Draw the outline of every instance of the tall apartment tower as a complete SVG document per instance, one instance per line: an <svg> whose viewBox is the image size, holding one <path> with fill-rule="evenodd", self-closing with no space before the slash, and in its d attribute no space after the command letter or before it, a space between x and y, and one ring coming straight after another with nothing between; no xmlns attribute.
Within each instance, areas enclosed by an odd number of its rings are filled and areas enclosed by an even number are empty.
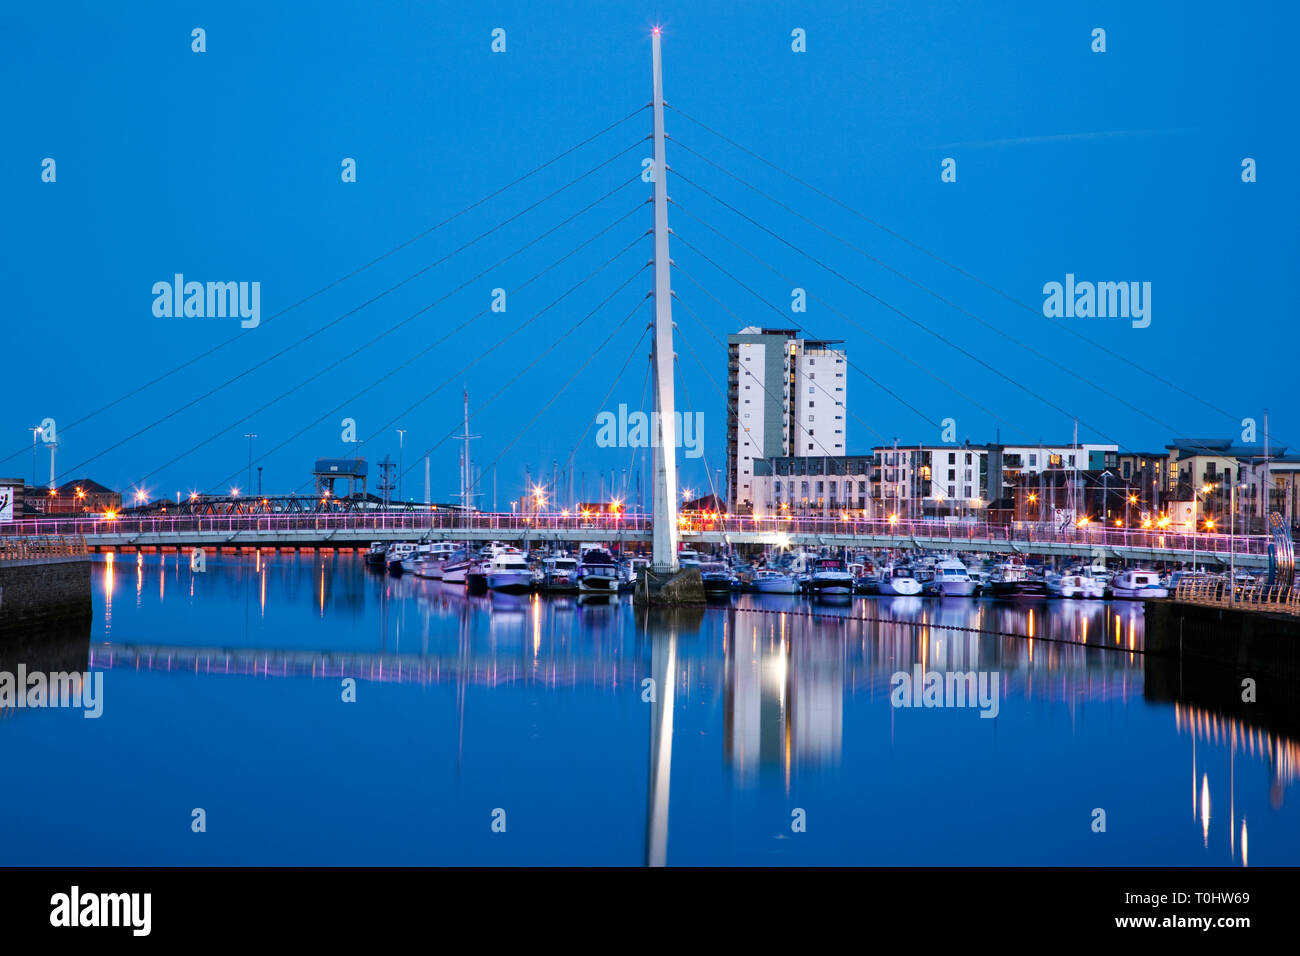
<svg viewBox="0 0 1300 956"><path fill-rule="evenodd" d="M782 456L832 457L845 455L847 362L845 350L833 348L840 340L815 340L798 338L798 330L748 327L728 337L727 502L733 514L752 511L754 460Z"/></svg>

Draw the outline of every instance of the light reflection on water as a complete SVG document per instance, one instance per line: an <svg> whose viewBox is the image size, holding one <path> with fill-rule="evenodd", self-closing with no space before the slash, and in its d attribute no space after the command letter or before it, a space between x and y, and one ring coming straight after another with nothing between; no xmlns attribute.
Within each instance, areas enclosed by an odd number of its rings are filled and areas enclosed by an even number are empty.
<svg viewBox="0 0 1300 956"><path fill-rule="evenodd" d="M93 826L47 773L26 793L7 793L7 818L37 818L37 829L64 835L40 861L79 863L524 863L1147 864L1292 865L1300 860L1300 814L1286 796L1299 768L1293 706L1272 709L1265 720L1234 712L1215 689L1234 675L1194 675L1143 656L1143 614L1139 604L863 598L817 601L774 595L743 595L706 609L646 615L623 600L465 594L462 588L369 572L356 555L209 556L207 573L195 575L177 555L108 556L97 568L90 665L107 670L105 718L76 722L64 713L27 711L0 726L12 748L37 764L58 752L99 781L98 814L118 821L113 829ZM893 707L894 674L996 673L996 717L977 706ZM221 840L188 833L189 810L199 805L222 827ZM506 808L508 832L492 834L488 814ZM338 687L356 678L357 703L342 704ZM1097 807L1106 811L1106 833L1091 828ZM1183 812L1190 773L1192 817ZM807 832L790 830L799 809Z"/></svg>

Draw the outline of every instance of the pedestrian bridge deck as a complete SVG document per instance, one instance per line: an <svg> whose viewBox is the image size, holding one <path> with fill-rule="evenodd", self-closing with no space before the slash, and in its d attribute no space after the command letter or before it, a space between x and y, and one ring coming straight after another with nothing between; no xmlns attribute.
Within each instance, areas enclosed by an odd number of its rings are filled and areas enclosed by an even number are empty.
<svg viewBox="0 0 1300 956"><path fill-rule="evenodd" d="M29 520L0 526L0 535L61 535L82 537L89 548L101 550L148 547L359 547L374 541L412 540L423 537L439 540L559 542L590 541L633 545L651 542L651 518L647 515L591 515L429 512L337 512L325 510L311 513L246 513L107 518L102 516ZM1177 562L1253 568L1268 567L1269 536L1090 526L1061 528L1033 522L998 523L889 520L840 517L799 518L732 516L688 514L680 522L680 540L689 546L754 545L805 548L927 549L1146 562Z"/></svg>

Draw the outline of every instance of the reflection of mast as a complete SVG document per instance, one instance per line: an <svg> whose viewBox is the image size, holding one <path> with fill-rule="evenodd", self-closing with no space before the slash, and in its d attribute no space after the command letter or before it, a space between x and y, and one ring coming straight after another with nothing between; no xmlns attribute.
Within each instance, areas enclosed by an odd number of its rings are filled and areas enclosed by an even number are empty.
<svg viewBox="0 0 1300 956"><path fill-rule="evenodd" d="M664 629L665 633L652 635L652 674L655 692L651 710L650 759L646 849L647 866L661 867L666 865L666 860L676 666L676 626L673 622ZM665 623L671 619L671 614L664 614Z"/></svg>

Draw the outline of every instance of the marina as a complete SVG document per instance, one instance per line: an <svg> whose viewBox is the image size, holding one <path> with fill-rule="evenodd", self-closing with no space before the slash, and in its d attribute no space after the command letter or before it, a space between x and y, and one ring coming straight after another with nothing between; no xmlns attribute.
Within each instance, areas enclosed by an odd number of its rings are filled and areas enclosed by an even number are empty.
<svg viewBox="0 0 1300 956"><path fill-rule="evenodd" d="M1205 927L1249 927L1257 870L1300 862L1300 457L1284 282L1295 256L1284 173L1288 83L1265 82L1242 97L1239 64L1287 65L1285 17L1242 22L1208 59L1194 17L1104 9L1099 26L1036 4L1012 17L845 5L756 17L748 10L511 10L328 7L285 16L273 9L209 11L195 28L167 16L19 12L13 56L16 229L3 291L13 316L0 478L0 735L15 783L0 791L5 860L26 883L3 913L44 929L122 927L121 913L69 913L111 902L119 866L137 936L199 902L188 935L223 921L244 934L245 895L310 924L298 895L345 900L364 926L417 902L409 870L342 875L325 867L877 867L883 920L960 932L1011 904L1025 939L1133 925L1124 906L1175 898L1216 867ZM202 143L176 124L191 114L240 116L251 136Z"/></svg>
<svg viewBox="0 0 1300 956"><path fill-rule="evenodd" d="M682 683L675 699L664 853L668 864L962 864L974 852L992 864L1269 866L1300 853L1296 707L1261 677L1267 711L1205 698L1194 682L1179 690L1179 664L1147 656L1143 603L1092 601L1012 602L979 599L749 594L661 619L636 609L626 595L466 593L466 587L368 568L363 554L214 556L200 575L173 555L100 556L94 563L94 626L79 646L83 665L103 674L103 718L92 722L62 711L10 711L3 724L10 753L19 761L58 751L69 769L0 793L0 809L30 822L7 837L13 863L34 865L52 854L78 864L359 864L550 863L643 865L655 818L647 798L647 761L654 707L642 699L646 677ZM977 708L892 705L896 675L998 673L998 714L982 719ZM96 799L111 828L75 812L66 774L130 765L133 787L107 790ZM218 842L158 830L157 816L192 805L199 792L212 822L240 819ZM1073 820L1099 803L1122 823L1103 841ZM495 806L509 813L511 840L494 842L484 821ZM809 840L788 839L791 807L809 811ZM952 817L953 774L963 778L961 817ZM656 650L671 647L676 663L656 674ZM356 703L342 702L343 679L356 680Z"/></svg>

